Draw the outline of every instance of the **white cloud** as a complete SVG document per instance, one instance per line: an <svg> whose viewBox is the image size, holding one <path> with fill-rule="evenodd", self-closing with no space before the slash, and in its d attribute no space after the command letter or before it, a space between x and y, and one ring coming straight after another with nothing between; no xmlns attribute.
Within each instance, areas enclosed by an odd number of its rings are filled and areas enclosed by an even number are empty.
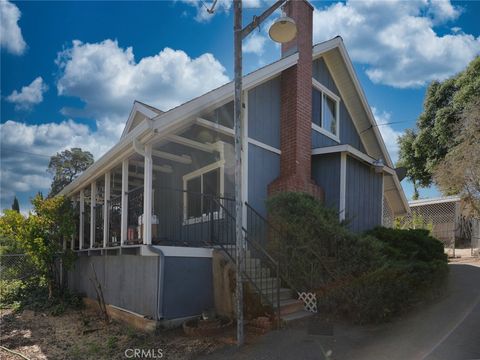
<svg viewBox="0 0 480 360"><path fill-rule="evenodd" d="M217 0L213 13L210 13L206 10L212 8L213 1L185 0L180 1L196 8L195 20L199 22L208 22L217 14L224 13L230 11L232 4L232 0ZM243 0L242 7L245 9L250 8L258 8L269 4L268 0Z"/></svg>
<svg viewBox="0 0 480 360"><path fill-rule="evenodd" d="M23 54L26 48L26 44L23 38L20 27L18 26L18 22L21 16L21 13L17 6L6 0L0 0L0 46L3 47L12 54L19 55Z"/></svg>
<svg viewBox="0 0 480 360"><path fill-rule="evenodd" d="M391 113L384 111L379 111L377 108L373 107L371 108L379 130L385 143L387 150L394 164L398 161L399 149L398 141L398 137L403 133L392 128L389 124L391 121Z"/></svg>
<svg viewBox="0 0 480 360"><path fill-rule="evenodd" d="M163 110L167 110L184 102L194 97L202 94L227 82L228 78L222 65L212 54L206 53L196 58L191 58L183 51L166 48L154 56L145 57L136 62L134 56L133 49L129 47L125 49L119 47L117 41L105 40L99 43L83 43L79 41L73 41L73 46L59 53L57 63L61 70L60 76L57 85L59 95L78 97L86 103L85 111L88 115L96 118L122 116L124 121L135 99L146 102ZM66 113L71 109L65 109Z"/></svg>
<svg viewBox="0 0 480 360"><path fill-rule="evenodd" d="M60 70L57 86L59 95L78 97L85 103L85 109L61 109L64 115L80 115L95 119L96 130L92 131L87 125L70 120L59 123L46 123L38 125L31 125L10 120L0 125L0 142L2 147L0 208L9 207L15 193L34 194L37 190L47 193L52 179L46 171L50 156L66 148L77 147L90 151L96 160L117 142L121 134L134 101L136 99L166 110L204 93L228 81L224 67L210 54L204 54L196 58L191 58L183 51L166 48L155 56L142 58L136 63L132 48L121 49L116 41L106 40L102 42L91 44L74 41L72 46L58 54L57 63ZM22 209L28 207L28 204L21 204Z"/></svg>
<svg viewBox="0 0 480 360"><path fill-rule="evenodd" d="M265 43L267 39L265 36L258 33L252 33L247 39L243 45L243 52L246 53L252 53L257 55L260 56L262 55L264 51Z"/></svg>
<svg viewBox="0 0 480 360"><path fill-rule="evenodd" d="M64 121L60 123L49 123L34 125L9 120L0 125L0 138L2 158L1 164L0 209L8 207L14 195L22 193L33 193L40 191L47 193L51 182L51 176L46 171L49 161L49 157L63 150L73 147L80 147L91 152L96 160L112 146L116 139L106 131L92 132L88 126L71 120ZM23 209L28 204L20 204Z"/></svg>
<svg viewBox="0 0 480 360"><path fill-rule="evenodd" d="M232 4L232 0L218 0L215 6L214 13L210 13L206 10L212 8L213 1L184 0L180 0L183 2L194 7L195 7L196 11L195 20L199 22L209 22L213 17L216 14L229 11Z"/></svg>
<svg viewBox="0 0 480 360"><path fill-rule="evenodd" d="M442 80L463 69L480 51L480 38L470 34L460 33L448 34L441 36L436 33L434 27L456 19L460 14L460 10L447 1L391 1L372 0L368 1L348 1L344 3L337 3L314 11L314 42L324 41L338 35L342 36L353 61L366 65L366 73L373 82L401 88L420 87L433 80Z"/></svg>
<svg viewBox="0 0 480 360"><path fill-rule="evenodd" d="M429 6L428 13L434 22L440 24L449 21L457 19L461 13L461 9L452 5L449 0L434 0L429 2Z"/></svg>
<svg viewBox="0 0 480 360"><path fill-rule="evenodd" d="M48 86L43 81L42 77L38 77L27 86L24 86L20 91L14 90L6 99L7 101L15 104L15 109L20 110L30 110L33 106L38 104L43 101L43 93L48 90Z"/></svg>

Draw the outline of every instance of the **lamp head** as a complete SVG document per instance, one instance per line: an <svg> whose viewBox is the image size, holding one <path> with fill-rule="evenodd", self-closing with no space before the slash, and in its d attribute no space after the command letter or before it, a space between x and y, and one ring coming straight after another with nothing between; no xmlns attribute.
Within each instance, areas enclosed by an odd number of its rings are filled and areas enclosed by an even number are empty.
<svg viewBox="0 0 480 360"><path fill-rule="evenodd" d="M297 32L297 28L294 20L291 18L283 14L282 16L275 21L272 25L269 30L269 35L272 40L279 43L286 43L294 39Z"/></svg>

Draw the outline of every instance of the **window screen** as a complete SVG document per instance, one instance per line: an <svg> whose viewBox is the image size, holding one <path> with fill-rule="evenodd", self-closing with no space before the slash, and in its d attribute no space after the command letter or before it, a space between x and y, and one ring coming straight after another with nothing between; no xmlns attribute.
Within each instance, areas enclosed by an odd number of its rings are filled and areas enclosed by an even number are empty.
<svg viewBox="0 0 480 360"><path fill-rule="evenodd" d="M317 125L321 126L322 103L322 93L316 89L314 88L313 87L312 94L312 122Z"/></svg>
<svg viewBox="0 0 480 360"><path fill-rule="evenodd" d="M220 169L218 168L187 181L186 185L187 187L187 218L201 217L203 214L207 214L211 211L218 211L219 206L217 202L212 200L212 197L218 197L220 194Z"/></svg>
<svg viewBox="0 0 480 360"><path fill-rule="evenodd" d="M336 103L333 99L326 95L324 95L324 111L323 128L336 135L337 133L337 124Z"/></svg>
<svg viewBox="0 0 480 360"><path fill-rule="evenodd" d="M186 185L187 187L187 218L197 217L201 216L202 203L201 202L201 176L188 180Z"/></svg>

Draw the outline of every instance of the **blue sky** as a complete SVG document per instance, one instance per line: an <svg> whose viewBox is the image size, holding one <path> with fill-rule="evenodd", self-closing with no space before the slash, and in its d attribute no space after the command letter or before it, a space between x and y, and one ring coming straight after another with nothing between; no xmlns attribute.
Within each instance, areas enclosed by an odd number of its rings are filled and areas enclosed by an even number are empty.
<svg viewBox="0 0 480 360"><path fill-rule="evenodd" d="M97 158L117 141L134 99L144 101L165 110L222 84L232 78L232 25L231 2L219 0L216 15L207 15L200 2L193 1L121 2L42 2L38 1L10 2L1 0L1 181L0 208L9 207L15 193L19 198L22 209L28 209L29 198L37 191L48 192L50 179L46 171L49 156L68 147L77 146L90 150ZM340 34L343 38L378 123L393 123L380 127L392 156L396 158L396 138L405 128L412 127L421 110L426 84L435 79L444 79L463 69L473 57L480 53L480 30L476 22L480 9L480 2L420 1L371 1L349 2L314 2L314 41L319 42ZM248 72L279 58L279 48L266 37L268 23L244 42L244 70ZM246 0L244 23L268 6L269 0ZM425 197L438 195L434 189L425 189L420 194ZM403 181L407 197L411 197L412 186Z"/></svg>

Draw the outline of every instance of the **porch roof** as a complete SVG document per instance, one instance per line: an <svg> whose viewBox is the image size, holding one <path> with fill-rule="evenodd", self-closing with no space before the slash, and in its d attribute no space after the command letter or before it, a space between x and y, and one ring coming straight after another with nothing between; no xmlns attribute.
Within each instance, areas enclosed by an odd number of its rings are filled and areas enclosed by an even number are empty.
<svg viewBox="0 0 480 360"><path fill-rule="evenodd" d="M61 195L72 195L94 179L115 166L121 161L135 152L134 141L143 144L164 138L178 131L196 121L199 113L222 105L232 100L234 92L234 85L232 81L224 85L165 112L159 114L151 108L139 102L135 102L124 132L119 142L74 181L62 190ZM364 146L370 156L377 158L383 157L389 169L394 167L365 96L347 53L341 37L337 37L313 46L313 59L323 56L341 93L347 107L351 114ZM271 79L298 62L298 53L294 53L261 68L243 77L243 88L247 90ZM392 179L398 213L407 212L409 208L404 193L397 176L393 174ZM146 116L140 123L132 127L137 110Z"/></svg>

